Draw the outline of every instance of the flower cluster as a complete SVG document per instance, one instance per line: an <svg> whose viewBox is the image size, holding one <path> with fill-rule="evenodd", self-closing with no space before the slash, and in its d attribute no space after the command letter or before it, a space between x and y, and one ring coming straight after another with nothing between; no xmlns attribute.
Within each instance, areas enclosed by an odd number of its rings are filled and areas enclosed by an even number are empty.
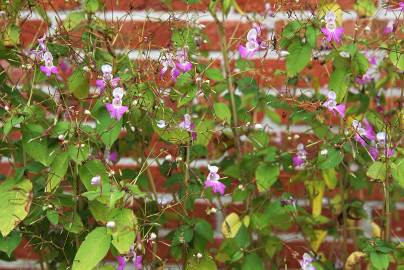
<svg viewBox="0 0 404 270"><path fill-rule="evenodd" d="M39 45L37 49L31 51L31 55L35 57L35 59L36 59L44 63L45 64L40 66L40 70L48 77L49 77L53 74L58 74L58 69L53 63L53 57L52 53L48 50L46 43L46 36L42 36L44 37L38 39L38 45Z"/></svg>
<svg viewBox="0 0 404 270"><path fill-rule="evenodd" d="M189 61L188 56L188 50L185 48L184 48L177 50L177 52L175 58L172 53L167 53L164 58L161 62L162 66L163 66L160 72L161 77L167 72L170 67L171 69L171 77L173 81L176 81L177 77L181 74L190 71L192 68L192 63Z"/></svg>
<svg viewBox="0 0 404 270"><path fill-rule="evenodd" d="M133 245L132 244L129 255L127 256L119 256L117 257L118 265L117 270L124 270L125 267L129 259L131 258L134 266L135 268L135 270L139 270L142 269L143 265L142 260L143 262L143 256L139 255L137 255L135 249Z"/></svg>
<svg viewBox="0 0 404 270"><path fill-rule="evenodd" d="M304 253L302 259L303 260L299 260L299 264L300 264L302 270L316 270L316 268L312 264L314 260L308 253Z"/></svg>
<svg viewBox="0 0 404 270"><path fill-rule="evenodd" d="M343 27L337 27L336 21L336 17L334 12L331 11L327 13L325 17L326 25L325 27L321 28L322 33L325 35L326 39L328 42L335 41L336 43L340 43L343 32Z"/></svg>
<svg viewBox="0 0 404 270"><path fill-rule="evenodd" d="M357 120L353 120L352 122L352 126L354 130L355 134L354 136L355 140L365 147L367 144L366 140L368 140L373 141L375 138L375 134L373 128L366 118L362 122L362 123Z"/></svg>
<svg viewBox="0 0 404 270"><path fill-rule="evenodd" d="M102 77L102 79L98 80L96 80L96 85L97 87L100 91L100 93L103 93L106 87L109 85L113 88L117 87L120 81L120 78L118 77L114 78L112 74L112 66L105 64L106 65L102 65L101 70L103 74Z"/></svg>
<svg viewBox="0 0 404 270"><path fill-rule="evenodd" d="M387 158L389 158L394 155L394 151L393 149L389 147L387 140L387 136L386 132L378 132L376 135L376 140L372 142L372 146L369 148L369 152L373 160L377 160L380 156L384 156Z"/></svg>

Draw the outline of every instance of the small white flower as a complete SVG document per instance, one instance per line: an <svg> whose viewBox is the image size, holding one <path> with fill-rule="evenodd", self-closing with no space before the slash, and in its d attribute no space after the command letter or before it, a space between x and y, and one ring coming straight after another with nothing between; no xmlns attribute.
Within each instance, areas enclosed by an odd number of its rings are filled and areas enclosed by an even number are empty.
<svg viewBox="0 0 404 270"><path fill-rule="evenodd" d="M119 87L118 87L114 89L113 92L113 96L116 98L122 99L123 96L125 91L124 90L123 88Z"/></svg>
<svg viewBox="0 0 404 270"><path fill-rule="evenodd" d="M83 68L83 71L88 72L90 71L90 68L87 66L83 66L82 70Z"/></svg>
<svg viewBox="0 0 404 270"><path fill-rule="evenodd" d="M154 241L157 237L157 236L153 231L150 235L149 239L152 241Z"/></svg>
<svg viewBox="0 0 404 270"><path fill-rule="evenodd" d="M324 150L321 150L320 154L323 155L327 155L328 154L328 150L326 149L322 149Z"/></svg>
<svg viewBox="0 0 404 270"><path fill-rule="evenodd" d="M103 65L102 64L101 70L104 74L107 73L112 73L112 66L111 66L107 64Z"/></svg>
<svg viewBox="0 0 404 270"><path fill-rule="evenodd" d="M100 185L101 181L101 177L98 175L96 176L94 176L91 180L91 185L96 186Z"/></svg>
<svg viewBox="0 0 404 270"><path fill-rule="evenodd" d="M260 124L255 124L255 129L261 129L264 127Z"/></svg>
<svg viewBox="0 0 404 270"><path fill-rule="evenodd" d="M210 213L216 213L217 211L218 210L214 207L213 206L210 210Z"/></svg>
<svg viewBox="0 0 404 270"><path fill-rule="evenodd" d="M85 115L91 115L91 112L90 111L86 109L84 112Z"/></svg>
<svg viewBox="0 0 404 270"><path fill-rule="evenodd" d="M165 160L168 161L172 161L172 156L173 155L169 154L165 156Z"/></svg>
<svg viewBox="0 0 404 270"><path fill-rule="evenodd" d="M198 259L202 258L203 255L202 254L198 252L196 255L196 256Z"/></svg>
<svg viewBox="0 0 404 270"><path fill-rule="evenodd" d="M108 221L106 225L106 227L111 229L115 228L116 224L114 221Z"/></svg>
<svg viewBox="0 0 404 270"><path fill-rule="evenodd" d="M58 139L61 141L63 141L65 137L63 134L59 134L61 135L58 135Z"/></svg>
<svg viewBox="0 0 404 270"><path fill-rule="evenodd" d="M157 123L157 127L161 128L165 128L167 125L167 123L163 120L158 120Z"/></svg>

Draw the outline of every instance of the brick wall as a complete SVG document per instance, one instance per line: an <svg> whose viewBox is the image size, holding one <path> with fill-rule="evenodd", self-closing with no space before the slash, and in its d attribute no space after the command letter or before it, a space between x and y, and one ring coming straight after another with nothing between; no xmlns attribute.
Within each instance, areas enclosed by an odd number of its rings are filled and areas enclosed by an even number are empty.
<svg viewBox="0 0 404 270"><path fill-rule="evenodd" d="M105 10L98 15L119 32L112 47L118 52L128 52L131 60L141 63L157 59L161 48L170 46L171 25L164 20L173 15L178 19L174 22L180 24L190 16L198 17L201 24L205 25L204 32L210 41L201 48L208 51L206 61L215 60L216 65L221 66L217 30L212 19L207 14L207 0L203 0L201 4L189 5L179 0L173 0L171 5L167 5L158 0L104 0ZM53 33L57 28L58 20L63 19L80 6L79 1L48 0L40 0L46 9L50 20L50 25L43 21L39 15L26 9L22 15L21 45L27 47L45 32ZM374 18L360 18L353 10L354 1L340 0L339 3L344 11L342 18L346 35L351 35L356 31L361 35L376 35L383 38L383 27L396 18L397 14L393 11L378 12ZM319 1L314 0L300 1L270 1L273 6L282 10L275 17L264 20L265 32L269 39L274 34L278 36L290 16L286 10L293 9L292 16L303 17L310 16L310 11L316 9ZM310 141L311 135L306 131L310 128L303 125L288 125L288 115L279 109L277 112L282 120L280 124L275 124L265 117L261 123L272 135L272 144L279 146L295 147L294 137L299 135L300 141ZM275 70L284 68L284 61L274 53L269 53L263 58L258 54L254 60L258 71L256 77L260 85L275 93L284 86L284 78L274 75ZM0 261L0 270L11 269L40 269L36 261L37 255L33 252L28 243L24 242L16 250L15 257L18 261L10 262ZM224 216L219 212L208 215L206 210L213 206L220 208L220 204L212 205L205 200L199 199L191 216L206 218L216 229L215 233L217 246L222 236L219 230ZM250 26L249 20L232 11L226 23L227 38L237 45L237 38L244 37ZM319 85L324 92L327 88L329 66L323 65L317 60L303 72L318 79ZM151 171L156 181L159 199L168 206L171 200L170 189L164 187L165 177L159 171L151 159ZM366 204L373 209L375 221L380 223L379 218L382 206L382 190L375 189L371 194L355 194L360 198L366 198ZM394 206L398 209L393 213L393 237L404 239L404 201ZM288 190L296 196L299 205L308 207L309 203L304 197L304 188L299 184L290 184L290 175L283 173L280 180ZM303 237L296 228L292 227L290 231L279 233L280 237L297 251L303 251ZM247 17L252 18L253 13L263 13L266 0L236 0L243 11L247 12ZM385 90L391 106L395 106L400 94L401 81ZM117 171L124 168L135 168L138 164L130 158L122 158L114 169ZM13 170L7 159L2 159L0 166L0 174L10 174ZM327 238L322 249L324 253L331 252L339 245ZM15 81L24 81L24 71L8 68ZM284 253L289 268L298 267L297 261L288 253ZM161 239L178 224L173 222L160 232ZM312 90L307 82L302 80L297 85L306 93ZM207 166L207 160L193 161L192 166L202 168ZM148 60L138 52L143 48L152 48ZM168 251L167 246L161 245L158 250L159 256L164 257ZM223 204L231 204L231 197L223 197ZM364 30L366 26L371 26L371 33ZM235 205L229 208L238 211L239 206ZM237 51L230 57L237 59ZM332 194L326 194L325 199L329 198ZM44 92L49 90L44 86ZM383 5L379 0L378 5ZM6 67L6 63L0 63ZM168 86L162 82L162 86Z"/></svg>

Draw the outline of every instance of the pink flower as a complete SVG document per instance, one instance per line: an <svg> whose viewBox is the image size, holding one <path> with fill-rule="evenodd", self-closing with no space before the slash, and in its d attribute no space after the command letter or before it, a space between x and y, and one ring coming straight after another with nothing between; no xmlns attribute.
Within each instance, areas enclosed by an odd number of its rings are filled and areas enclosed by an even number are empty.
<svg viewBox="0 0 404 270"><path fill-rule="evenodd" d="M126 264L126 260L124 256L119 256L117 257L118 265L117 270L124 270Z"/></svg>
<svg viewBox="0 0 404 270"><path fill-rule="evenodd" d="M404 2L400 2L399 5L399 6L401 10L401 12L404 12Z"/></svg>
<svg viewBox="0 0 404 270"><path fill-rule="evenodd" d="M101 181L101 177L98 175L96 176L94 176L91 180L91 185L96 186L100 185Z"/></svg>
<svg viewBox="0 0 404 270"><path fill-rule="evenodd" d="M378 132L376 135L376 142L373 141L374 144L375 145L369 148L369 152L373 160L377 160L378 159L380 155L384 155L387 159L394 155L394 150L387 145L387 134L384 132Z"/></svg>
<svg viewBox="0 0 404 270"><path fill-rule="evenodd" d="M336 43L340 43L343 32L343 28L341 27L336 27L335 23L327 23L326 27L325 28L321 28L322 33L325 35L328 42L335 41Z"/></svg>
<svg viewBox="0 0 404 270"><path fill-rule="evenodd" d="M54 74L58 74L58 70L56 66L53 65L53 57L51 53L47 51L47 52L44 53L42 57L42 61L44 62L44 65L40 66L40 70L44 73L45 73L47 77L50 77L52 73Z"/></svg>
<svg viewBox="0 0 404 270"><path fill-rule="evenodd" d="M352 126L355 132L355 137L354 135L355 140L361 144L362 146L366 146L366 142L365 139L372 141L375 139L375 134L373 130L373 128L370 124L365 118L363 121L362 121L365 126L364 128L362 125L359 121L353 119Z"/></svg>
<svg viewBox="0 0 404 270"><path fill-rule="evenodd" d="M345 114L345 108L346 110L345 104L341 104L337 105L335 92L331 91L328 94L328 100L323 103L323 106L327 108L327 109L335 114L336 111L341 117L342 118L344 118Z"/></svg>
<svg viewBox="0 0 404 270"><path fill-rule="evenodd" d="M120 81L120 78L118 77L114 78L112 74L112 66L105 64L107 65L102 65L101 69L103 74L101 80L96 80L96 84L97 88L100 90L101 94L109 84L112 88L117 87Z"/></svg>
<svg viewBox="0 0 404 270"><path fill-rule="evenodd" d="M205 188L209 188L210 187L214 193L219 193L222 195L224 195L225 187L225 185L219 181L220 177L218 173L218 167L216 166L212 166L208 165L209 173L206 179L205 184Z"/></svg>
<svg viewBox="0 0 404 270"><path fill-rule="evenodd" d="M307 157L307 153L305 149L303 144L299 144L297 147L297 152L295 156L293 156L292 161L295 168L298 169L303 168L305 164Z"/></svg>
<svg viewBox="0 0 404 270"><path fill-rule="evenodd" d="M109 161L114 162L112 163L116 163L118 160L118 152L114 151L110 153L108 157Z"/></svg>
<svg viewBox="0 0 404 270"><path fill-rule="evenodd" d="M121 119L124 113L128 111L128 107L122 105L122 101L119 97L115 97L112 102L113 103L108 103L107 102L106 107L112 119L113 118L119 120Z"/></svg>
<svg viewBox="0 0 404 270"><path fill-rule="evenodd" d="M136 254L133 258L133 262L136 270L138 270L142 269L142 258L143 260L142 256L137 256Z"/></svg>
<svg viewBox="0 0 404 270"><path fill-rule="evenodd" d="M191 116L189 114L185 114L184 117L184 119L179 125L180 128L185 130L189 132L191 135L193 140L196 140L196 137L197 135L195 131L195 126L193 122L191 120Z"/></svg>
<svg viewBox="0 0 404 270"><path fill-rule="evenodd" d="M245 59L251 59L255 53L256 52L260 50L260 49L265 47L259 37L261 33L261 29L258 25L254 25L249 31L247 35L247 41L245 45L246 46L240 45L239 48L239 52L242 58Z"/></svg>

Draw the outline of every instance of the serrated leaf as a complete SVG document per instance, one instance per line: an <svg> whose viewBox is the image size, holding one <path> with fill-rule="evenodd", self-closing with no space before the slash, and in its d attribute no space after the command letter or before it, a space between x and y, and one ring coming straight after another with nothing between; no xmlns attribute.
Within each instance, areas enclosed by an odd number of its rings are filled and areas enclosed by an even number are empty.
<svg viewBox="0 0 404 270"><path fill-rule="evenodd" d="M120 209L114 209L110 214L108 218L109 221L114 221L116 224L115 230L113 232L112 236L113 238L111 242L120 254L127 254L129 251L135 240L136 236L135 232L136 232L137 221L132 209L122 208Z"/></svg>
<svg viewBox="0 0 404 270"><path fill-rule="evenodd" d="M329 88L336 93L337 97L337 101L338 103L342 102L345 97L346 96L349 84L349 71L345 69L340 68L336 68L332 73L330 77L329 84Z"/></svg>
<svg viewBox="0 0 404 270"><path fill-rule="evenodd" d="M45 191L47 192L51 192L56 188L57 188L64 177L67 171L69 162L69 156L68 152L63 152L57 154L51 165L47 180L47 183Z"/></svg>
<svg viewBox="0 0 404 270"><path fill-rule="evenodd" d="M107 254L109 250L111 241L111 236L107 234L107 229L103 227L96 228L87 235L85 239L80 246L77 252L73 262L72 270L89 270L94 268Z"/></svg>
<svg viewBox="0 0 404 270"><path fill-rule="evenodd" d="M97 123L96 130L97 132L101 137L102 142L110 148L113 144L118 138L122 127L122 118L118 121L110 117L109 112L108 114L107 110L103 107L97 111L96 115Z"/></svg>
<svg viewBox="0 0 404 270"><path fill-rule="evenodd" d="M221 103L215 103L214 106L214 112L217 117L221 120L225 121L230 124L231 122L231 113L230 109L227 104Z"/></svg>
<svg viewBox="0 0 404 270"><path fill-rule="evenodd" d="M386 179L387 171L386 164L376 161L377 162L373 162L368 169L366 175L371 178L371 179L384 181Z"/></svg>
<svg viewBox="0 0 404 270"><path fill-rule="evenodd" d="M63 22L63 24L64 28L68 31L72 30L80 25L81 23L85 18L85 13L81 11L74 11L76 12L71 12Z"/></svg>
<svg viewBox="0 0 404 270"><path fill-rule="evenodd" d="M279 167L278 166L265 164L263 163L258 166L255 173L256 179L257 187L260 192L268 191L271 186L276 182L280 173Z"/></svg>

